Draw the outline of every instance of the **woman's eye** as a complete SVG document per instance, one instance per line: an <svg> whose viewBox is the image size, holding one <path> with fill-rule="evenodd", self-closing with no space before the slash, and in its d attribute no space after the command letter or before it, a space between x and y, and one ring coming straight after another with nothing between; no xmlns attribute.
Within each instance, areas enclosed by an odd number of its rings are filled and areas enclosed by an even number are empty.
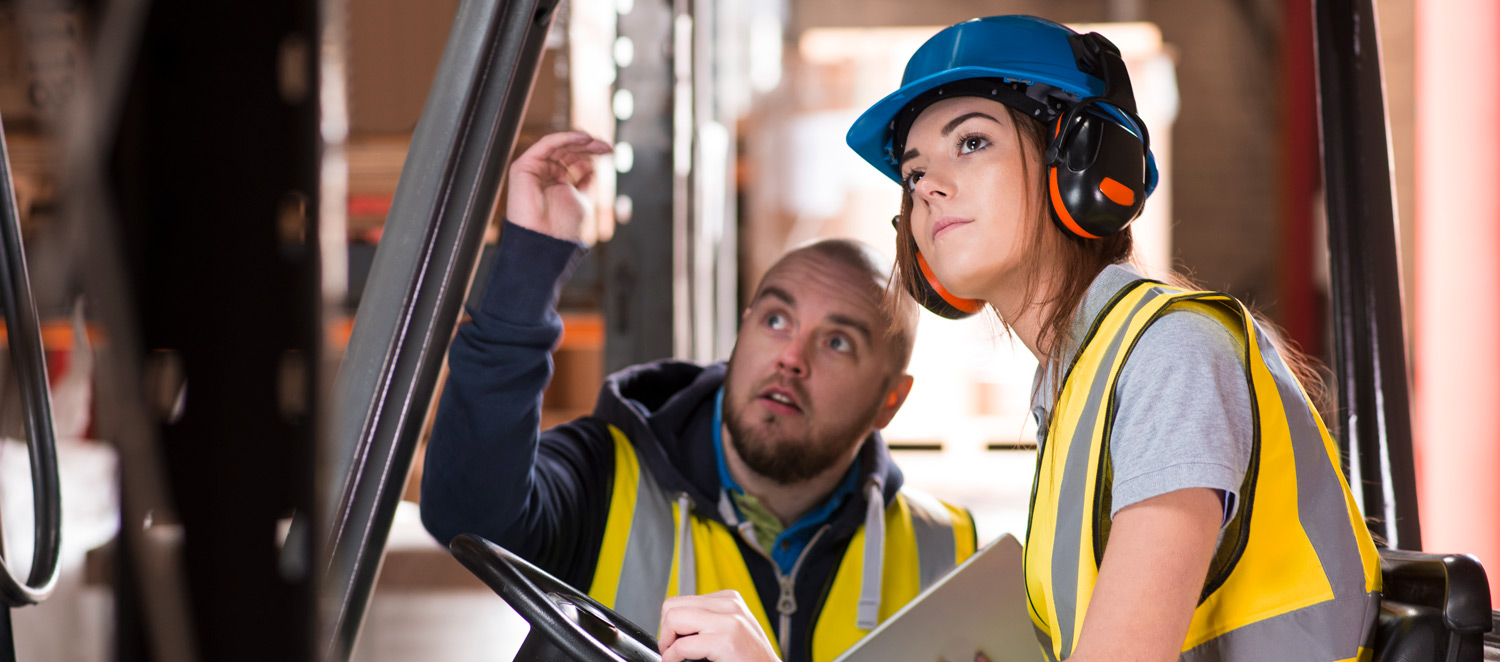
<svg viewBox="0 0 1500 662"><path fill-rule="evenodd" d="M960 144L960 153L970 153L981 149L988 144L987 140L980 136L970 136L963 139Z"/></svg>
<svg viewBox="0 0 1500 662"><path fill-rule="evenodd" d="M906 186L908 190L914 192L917 184L922 178L924 173L920 171L913 171L906 176Z"/></svg>

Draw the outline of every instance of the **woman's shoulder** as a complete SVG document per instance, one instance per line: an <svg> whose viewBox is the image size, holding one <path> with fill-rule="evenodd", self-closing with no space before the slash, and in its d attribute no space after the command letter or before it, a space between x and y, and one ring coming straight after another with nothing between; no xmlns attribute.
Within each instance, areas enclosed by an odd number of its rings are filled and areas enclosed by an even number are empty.
<svg viewBox="0 0 1500 662"><path fill-rule="evenodd" d="M1138 381L1142 376L1149 380L1153 377L1177 380L1185 374L1202 373L1220 378L1231 376L1239 379L1243 369L1243 343L1220 317L1191 307L1172 307L1145 329L1126 358L1122 379Z"/></svg>

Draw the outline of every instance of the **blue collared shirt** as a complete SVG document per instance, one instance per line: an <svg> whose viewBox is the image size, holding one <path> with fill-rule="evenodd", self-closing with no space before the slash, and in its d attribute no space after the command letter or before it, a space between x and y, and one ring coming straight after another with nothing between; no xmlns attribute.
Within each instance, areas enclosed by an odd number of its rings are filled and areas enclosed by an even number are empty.
<svg viewBox="0 0 1500 662"><path fill-rule="evenodd" d="M843 479L822 505L805 514L782 531L777 537L770 550L766 550L784 574L789 574L809 542L822 525L829 523L840 506L848 497L856 492L860 461L856 458ZM721 385L716 396L713 423L713 442L721 486L729 495L744 494L743 490L732 477L728 471L723 448L723 411L724 389ZM736 515L743 517L736 504ZM732 497L729 503L734 504Z"/></svg>

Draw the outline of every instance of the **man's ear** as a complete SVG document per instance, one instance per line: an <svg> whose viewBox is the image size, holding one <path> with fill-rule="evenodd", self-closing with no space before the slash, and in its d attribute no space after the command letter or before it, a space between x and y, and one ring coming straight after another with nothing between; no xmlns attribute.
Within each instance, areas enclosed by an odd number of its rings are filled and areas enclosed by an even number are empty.
<svg viewBox="0 0 1500 662"><path fill-rule="evenodd" d="M906 373L896 380L890 390L885 393L874 425L875 429L883 429L889 424L906 400L914 382L914 378Z"/></svg>

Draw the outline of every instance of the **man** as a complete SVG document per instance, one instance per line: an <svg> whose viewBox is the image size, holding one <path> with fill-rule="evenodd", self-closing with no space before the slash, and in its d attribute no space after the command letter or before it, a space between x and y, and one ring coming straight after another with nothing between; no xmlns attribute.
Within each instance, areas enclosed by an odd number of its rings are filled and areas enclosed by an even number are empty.
<svg viewBox="0 0 1500 662"><path fill-rule="evenodd" d="M664 658L831 660L975 549L975 531L968 512L907 491L877 432L900 410L913 382L905 370L915 329L909 314L894 321L883 305L888 274L865 246L849 241L823 241L792 251L769 269L746 312L728 365L660 361L626 369L608 377L593 415L538 434L540 395L551 373L550 352L562 332L555 299L585 247L577 243L588 206L580 191L592 178L592 158L610 146L581 133L547 135L510 167L506 224L484 300L453 341L449 376L427 451L422 484L422 521L444 544L459 533L476 533L523 556L648 629L660 625Z"/></svg>

